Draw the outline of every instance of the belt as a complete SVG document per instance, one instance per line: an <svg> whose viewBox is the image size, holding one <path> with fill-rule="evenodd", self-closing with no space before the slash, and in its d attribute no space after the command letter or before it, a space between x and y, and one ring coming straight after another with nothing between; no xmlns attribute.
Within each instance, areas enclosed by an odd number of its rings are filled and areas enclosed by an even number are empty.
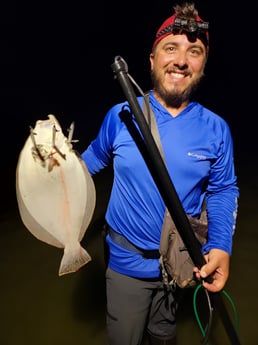
<svg viewBox="0 0 258 345"><path fill-rule="evenodd" d="M140 248L136 246L132 243L125 237L121 234L118 233L114 230L111 227L107 226L107 231L111 238L115 243L128 250L134 252L141 254L144 258L149 259L159 259L160 255L160 254L159 250L145 250Z"/></svg>

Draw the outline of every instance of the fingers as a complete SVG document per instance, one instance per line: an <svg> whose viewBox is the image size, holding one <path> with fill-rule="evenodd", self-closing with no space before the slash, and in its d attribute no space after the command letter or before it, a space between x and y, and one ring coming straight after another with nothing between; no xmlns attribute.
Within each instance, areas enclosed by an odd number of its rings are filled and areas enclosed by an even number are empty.
<svg viewBox="0 0 258 345"><path fill-rule="evenodd" d="M194 271L197 279L201 281L203 285L208 291L213 292L217 292L221 291L224 287L227 281L229 274L229 255L225 252L217 249L213 249L205 258L207 263L200 268L194 267Z"/></svg>
<svg viewBox="0 0 258 345"><path fill-rule="evenodd" d="M216 272L212 274L208 275L203 271L197 271L197 272L194 270L197 280L201 281L204 288L211 292L217 292L221 291L224 287L226 283L227 279L224 277L220 275Z"/></svg>

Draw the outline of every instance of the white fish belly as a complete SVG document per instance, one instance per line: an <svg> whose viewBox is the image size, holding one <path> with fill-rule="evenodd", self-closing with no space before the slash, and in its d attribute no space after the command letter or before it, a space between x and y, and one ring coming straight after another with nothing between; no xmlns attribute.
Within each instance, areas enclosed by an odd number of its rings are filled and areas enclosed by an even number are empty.
<svg viewBox="0 0 258 345"><path fill-rule="evenodd" d="M36 139L42 140L40 144L41 152L47 152L44 163L38 156L31 137L28 138L20 154L17 169L16 184L17 198L20 214L23 222L30 232L38 239L56 247L64 248L64 255L62 259L59 271L59 275L77 271L82 266L91 260L90 256L80 243L92 218L95 207L96 197L95 187L92 179L84 163L80 157L75 151L71 149L71 144L67 143L67 138L63 136L60 128L57 134L58 152L48 143L52 133L52 121L58 123L52 114L49 120L45 120L50 123L49 129L50 133L44 129L46 136L42 135L40 126L35 126ZM38 123L44 124L44 120Z"/></svg>

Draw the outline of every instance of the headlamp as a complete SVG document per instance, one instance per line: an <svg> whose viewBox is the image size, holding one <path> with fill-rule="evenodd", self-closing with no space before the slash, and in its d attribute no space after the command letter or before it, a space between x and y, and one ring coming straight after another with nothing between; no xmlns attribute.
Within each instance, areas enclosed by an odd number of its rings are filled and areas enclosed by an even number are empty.
<svg viewBox="0 0 258 345"><path fill-rule="evenodd" d="M197 15L196 19L190 18L190 19L178 16L175 14L170 17L162 24L157 33L155 41L153 45L152 49L154 49L158 42L165 37L170 34L186 34L190 42L194 42L198 38L203 42L207 49L209 45L209 23L204 21Z"/></svg>
<svg viewBox="0 0 258 345"><path fill-rule="evenodd" d="M191 19L184 19L176 16L173 27L172 32L175 30L179 30L186 31L192 33L197 31L202 32L200 31L206 32L209 28L209 23L207 22L202 22Z"/></svg>

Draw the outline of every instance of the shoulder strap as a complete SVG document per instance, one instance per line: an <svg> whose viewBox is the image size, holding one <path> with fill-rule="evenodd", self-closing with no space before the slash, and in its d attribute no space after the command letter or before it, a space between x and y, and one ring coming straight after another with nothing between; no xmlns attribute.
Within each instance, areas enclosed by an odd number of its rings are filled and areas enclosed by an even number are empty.
<svg viewBox="0 0 258 345"><path fill-rule="evenodd" d="M156 121L153 111L150 105L149 98L149 93L145 93L144 95L143 104L143 112L146 120L149 126L154 139L157 146L164 161L164 156L162 147Z"/></svg>

